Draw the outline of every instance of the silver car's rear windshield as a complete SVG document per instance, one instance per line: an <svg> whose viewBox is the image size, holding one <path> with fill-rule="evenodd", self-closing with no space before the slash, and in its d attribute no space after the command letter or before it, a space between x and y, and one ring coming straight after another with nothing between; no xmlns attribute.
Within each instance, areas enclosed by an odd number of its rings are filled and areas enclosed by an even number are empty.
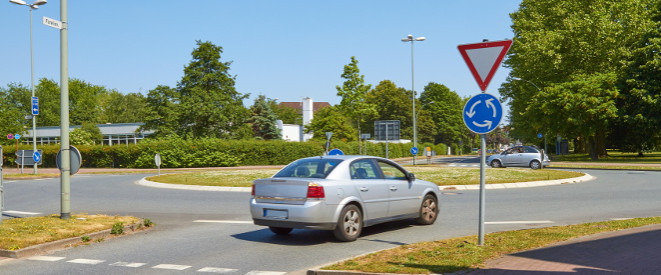
<svg viewBox="0 0 661 275"><path fill-rule="evenodd" d="M274 178L285 177L315 178L324 178L343 160L337 159L323 159L302 159L294 162L290 164L273 176Z"/></svg>

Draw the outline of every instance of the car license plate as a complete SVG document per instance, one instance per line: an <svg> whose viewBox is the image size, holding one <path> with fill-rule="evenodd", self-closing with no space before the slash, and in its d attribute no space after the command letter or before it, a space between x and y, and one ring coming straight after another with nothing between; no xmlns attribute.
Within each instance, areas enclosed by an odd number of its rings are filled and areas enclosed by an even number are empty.
<svg viewBox="0 0 661 275"><path fill-rule="evenodd" d="M264 210L264 217L272 218L277 219L287 219L288 217L288 212L285 210L265 209Z"/></svg>

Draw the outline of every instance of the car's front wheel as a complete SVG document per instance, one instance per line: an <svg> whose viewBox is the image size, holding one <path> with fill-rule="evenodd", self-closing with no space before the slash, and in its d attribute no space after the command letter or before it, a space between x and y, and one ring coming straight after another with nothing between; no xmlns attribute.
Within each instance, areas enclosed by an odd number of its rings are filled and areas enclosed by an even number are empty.
<svg viewBox="0 0 661 275"><path fill-rule="evenodd" d="M429 194L424 197L424 198L419 211L420 216L415 220L419 224L426 225L430 225L434 223L437 218L439 210L437 199L433 195Z"/></svg>
<svg viewBox="0 0 661 275"><path fill-rule="evenodd" d="M498 160L494 160L491 162L491 166L494 168L501 168L503 167L500 161Z"/></svg>
<svg viewBox="0 0 661 275"><path fill-rule="evenodd" d="M269 229L274 233L278 235L287 235L294 229L290 228L276 227L270 226Z"/></svg>
<svg viewBox="0 0 661 275"><path fill-rule="evenodd" d="M537 160L532 160L530 164L530 168L534 170L541 168L541 163Z"/></svg>
<svg viewBox="0 0 661 275"><path fill-rule="evenodd" d="M348 242L351 241L355 241L359 237L362 230L362 215L360 210L357 206L353 205L346 205L342 210L336 227L333 232L335 237L339 240Z"/></svg>

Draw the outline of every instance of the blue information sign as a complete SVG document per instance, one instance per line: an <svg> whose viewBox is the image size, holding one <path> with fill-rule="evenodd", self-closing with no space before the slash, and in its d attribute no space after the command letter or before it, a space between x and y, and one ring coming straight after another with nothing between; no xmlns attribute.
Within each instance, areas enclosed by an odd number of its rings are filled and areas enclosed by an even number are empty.
<svg viewBox="0 0 661 275"><path fill-rule="evenodd" d="M493 95L486 93L481 93L469 99L463 110L463 119L466 126L473 132L477 134L485 134L494 130L501 122L503 114L503 109L499 100Z"/></svg>
<svg viewBox="0 0 661 275"><path fill-rule="evenodd" d="M36 150L33 154L33 159L35 163L39 163L41 159L41 154L37 151Z"/></svg>
<svg viewBox="0 0 661 275"><path fill-rule="evenodd" d="M32 115L39 115L39 106L38 97L32 97Z"/></svg>
<svg viewBox="0 0 661 275"><path fill-rule="evenodd" d="M342 151L339 149L333 149L329 151L328 155L342 155L344 154L343 151Z"/></svg>
<svg viewBox="0 0 661 275"><path fill-rule="evenodd" d="M418 149L417 147L413 147L410 149L410 153L413 155L417 155L418 153Z"/></svg>
<svg viewBox="0 0 661 275"><path fill-rule="evenodd" d="M21 135L19 134L15 134L14 137L17 141L18 140L21 138Z"/></svg>

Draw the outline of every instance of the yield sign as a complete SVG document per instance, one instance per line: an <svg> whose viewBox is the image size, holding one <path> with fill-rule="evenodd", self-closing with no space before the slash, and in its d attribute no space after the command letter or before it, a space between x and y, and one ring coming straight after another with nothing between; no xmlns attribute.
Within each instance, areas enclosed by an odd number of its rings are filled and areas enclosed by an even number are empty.
<svg viewBox="0 0 661 275"><path fill-rule="evenodd" d="M502 40L504 41L484 42L480 43L459 45L458 50L467 64L471 72L475 78L481 90L485 91L488 85L507 52L512 44L512 40Z"/></svg>

